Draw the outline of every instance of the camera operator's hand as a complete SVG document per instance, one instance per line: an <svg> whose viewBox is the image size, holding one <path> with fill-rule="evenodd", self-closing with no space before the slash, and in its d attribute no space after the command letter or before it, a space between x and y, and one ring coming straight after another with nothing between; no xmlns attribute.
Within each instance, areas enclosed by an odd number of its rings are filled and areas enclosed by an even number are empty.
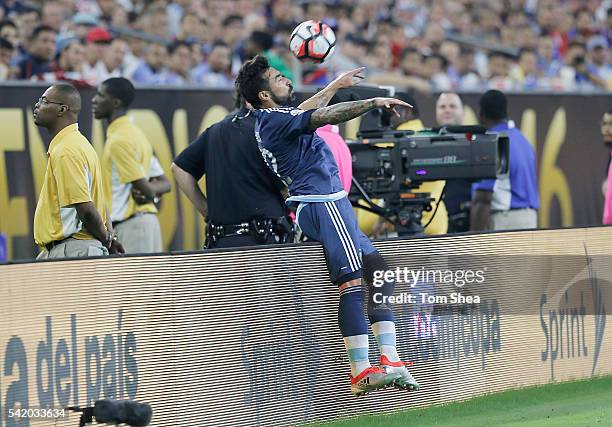
<svg viewBox="0 0 612 427"><path fill-rule="evenodd" d="M400 115L396 108L405 108L412 111L413 106L405 102L398 99L393 98L389 98L377 97L379 98L374 98L375 104L377 108L382 108L391 113L397 117L400 117Z"/></svg>
<svg viewBox="0 0 612 427"><path fill-rule="evenodd" d="M366 77L362 74L366 67L361 67L356 69L342 73L330 84L336 89L347 88L356 85Z"/></svg>

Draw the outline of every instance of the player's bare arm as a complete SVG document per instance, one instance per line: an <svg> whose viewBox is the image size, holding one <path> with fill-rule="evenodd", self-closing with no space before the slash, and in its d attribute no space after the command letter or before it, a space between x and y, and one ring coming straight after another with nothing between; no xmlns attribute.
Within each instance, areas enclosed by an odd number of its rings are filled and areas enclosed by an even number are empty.
<svg viewBox="0 0 612 427"><path fill-rule="evenodd" d="M383 108L399 117L396 107L413 109L411 105L405 102L392 98L373 98L371 99L363 100L339 103L334 105L317 109L311 116L310 121L310 129L314 130L327 124L337 124L342 123L357 117L375 108Z"/></svg>
<svg viewBox="0 0 612 427"><path fill-rule="evenodd" d="M361 67L356 69L343 73L330 83L322 90L305 101L298 106L299 109L306 110L316 108L321 108L327 106L330 101L339 89L346 88L353 86L360 82L364 77L363 72L366 67Z"/></svg>

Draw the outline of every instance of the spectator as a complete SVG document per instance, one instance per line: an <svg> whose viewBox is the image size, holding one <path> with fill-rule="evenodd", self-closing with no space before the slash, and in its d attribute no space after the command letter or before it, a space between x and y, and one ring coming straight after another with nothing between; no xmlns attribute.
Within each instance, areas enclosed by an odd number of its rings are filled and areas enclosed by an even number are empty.
<svg viewBox="0 0 612 427"><path fill-rule="evenodd" d="M186 13L182 18L180 22L180 29L177 35L177 40L203 41L202 33L202 29L206 26L196 15L191 13Z"/></svg>
<svg viewBox="0 0 612 427"><path fill-rule="evenodd" d="M606 39L600 36L594 36L587 42L588 60L588 67L593 74L598 78L602 80L600 86L605 87L612 74L612 66L609 59L609 51Z"/></svg>
<svg viewBox="0 0 612 427"><path fill-rule="evenodd" d="M331 71L333 76L340 72L360 67L364 59L367 55L368 42L363 38L354 34L349 34L343 43L337 43L336 50L327 63L328 66Z"/></svg>
<svg viewBox="0 0 612 427"><path fill-rule="evenodd" d="M467 48L462 48L457 61L457 67L458 89L465 90L474 90L479 89L482 85L482 80L479 74L476 72L474 62L474 50Z"/></svg>
<svg viewBox="0 0 612 427"><path fill-rule="evenodd" d="M99 13L98 17L100 21L104 22L106 25L111 23L114 10L121 6L117 0L96 0L99 9Z"/></svg>
<svg viewBox="0 0 612 427"><path fill-rule="evenodd" d="M17 66L18 70L17 78L21 79L29 79L33 76L50 71L49 67L55 51L56 38L57 32L50 27L42 25L35 28L30 41L28 52L22 57Z"/></svg>
<svg viewBox="0 0 612 427"><path fill-rule="evenodd" d="M272 48L274 43L273 37L269 33L261 31L254 31L250 36L246 42L244 51L245 57L244 59L251 59L257 55L265 52Z"/></svg>
<svg viewBox="0 0 612 427"><path fill-rule="evenodd" d="M204 61L204 46L198 41L186 41L189 45L191 53L192 59L192 67L196 66Z"/></svg>
<svg viewBox="0 0 612 427"><path fill-rule="evenodd" d="M527 91L532 91L540 88L539 75L539 71L537 65L537 55L536 51L528 48L525 48L520 51L518 64L513 68L512 73L517 83L517 88Z"/></svg>
<svg viewBox="0 0 612 427"><path fill-rule="evenodd" d="M26 54L26 48L30 42L35 28L39 25L40 19L40 13L35 9L27 7L22 9L18 13L15 22L18 28L20 41L19 46L19 50L21 54Z"/></svg>
<svg viewBox="0 0 612 427"><path fill-rule="evenodd" d="M421 49L425 54L436 52L439 47L445 38L445 34L444 30L442 26L438 24L431 24L433 25L428 25L423 35Z"/></svg>
<svg viewBox="0 0 612 427"><path fill-rule="evenodd" d="M318 21L324 21L329 19L328 9L324 1L318 0L313 0L315 1L310 1L305 4L305 15L308 19L312 19Z"/></svg>
<svg viewBox="0 0 612 427"><path fill-rule="evenodd" d="M197 20L197 16L191 14L189 9L193 0L176 0L168 3L167 9L168 21L170 29L172 35L180 39L179 35L180 31L182 25L181 24L185 17L189 15L194 16Z"/></svg>
<svg viewBox="0 0 612 427"><path fill-rule="evenodd" d="M0 6L5 16L12 15L16 13L18 14L25 10L29 8L23 1L19 0L5 0L0 2Z"/></svg>
<svg viewBox="0 0 612 427"><path fill-rule="evenodd" d="M236 76L242 63L240 56L240 50L242 46L242 42L244 38L245 32L243 17L239 15L230 15L224 19L223 24L224 31L223 34L223 41L231 48L231 74Z"/></svg>
<svg viewBox="0 0 612 427"><path fill-rule="evenodd" d="M5 39L11 43L15 50L19 45L19 36L17 27L12 20L5 20L0 22L0 37Z"/></svg>
<svg viewBox="0 0 612 427"><path fill-rule="evenodd" d="M145 58L132 74L131 79L135 84L151 85L159 82L163 72L168 56L168 48L160 44L150 43L145 49Z"/></svg>
<svg viewBox="0 0 612 427"><path fill-rule="evenodd" d="M457 88L459 84L458 64L459 58L461 51L459 44L453 41L449 40L444 40L440 46L439 53L443 57L444 57L448 64L446 68L447 73L453 87Z"/></svg>
<svg viewBox="0 0 612 427"><path fill-rule="evenodd" d="M369 74L376 74L386 72L392 72L393 66L392 62L393 58L391 47L388 37L379 37L374 44L370 46L368 55L366 59L370 59L368 66L367 65Z"/></svg>
<svg viewBox="0 0 612 427"><path fill-rule="evenodd" d="M129 15L127 11L124 7L118 5L118 6L114 8L111 19L109 26L116 28L127 27L129 26Z"/></svg>
<svg viewBox="0 0 612 427"><path fill-rule="evenodd" d="M499 179L483 180L474 184L472 188L472 199L470 219L470 229L474 231L485 230L504 230L537 228L537 210L539 206L539 199L536 176L535 154L531 145L519 130L508 120L507 103L506 97L502 92L495 90L489 90L480 99L480 123L491 132L502 132L508 135L510 142L510 155L509 172L508 176Z"/></svg>
<svg viewBox="0 0 612 427"><path fill-rule="evenodd" d="M223 25L224 31L222 37L224 42L233 50L237 48L239 43L244 36L243 17L239 15L230 15L223 20Z"/></svg>
<svg viewBox="0 0 612 427"><path fill-rule="evenodd" d="M105 28L99 27L95 27L90 30L85 38L86 58L86 62L84 72L91 84L96 85L96 75L95 66L104 58L105 54L109 47L112 40L112 36Z"/></svg>
<svg viewBox="0 0 612 427"><path fill-rule="evenodd" d="M98 21L96 17L92 15L83 13L77 13L72 19L72 33L77 37L82 39L86 38L90 30L94 28L98 25Z"/></svg>
<svg viewBox="0 0 612 427"><path fill-rule="evenodd" d="M452 83L447 71L447 60L441 55L437 54L433 54L425 58L423 69L426 75L430 77L434 91L443 91L451 89Z"/></svg>
<svg viewBox="0 0 612 427"><path fill-rule="evenodd" d="M367 82L384 85L396 85L403 89L414 89L427 94L431 89L431 85L428 81L421 77L422 69L422 56L420 52L414 48L408 47L402 53L400 65L400 72L381 74L375 75L369 78Z"/></svg>
<svg viewBox="0 0 612 427"><path fill-rule="evenodd" d="M94 69L96 82L100 83L112 77L122 77L125 73L123 62L128 50L127 42L123 39L115 38L105 51L103 57L96 65Z"/></svg>
<svg viewBox="0 0 612 427"><path fill-rule="evenodd" d="M421 78L424 76L423 61L423 56L417 49L413 48L406 48L402 53L401 57L400 68L404 75L411 77Z"/></svg>
<svg viewBox="0 0 612 427"><path fill-rule="evenodd" d="M46 1L43 3L41 20L42 24L48 26L52 28L59 34L62 30L68 13L65 7L60 2L56 1Z"/></svg>
<svg viewBox="0 0 612 427"><path fill-rule="evenodd" d="M529 49L533 50L537 49L538 43L538 34L530 25L526 25L521 27L510 27L515 34L515 46L521 49Z"/></svg>
<svg viewBox="0 0 612 427"><path fill-rule="evenodd" d="M8 40L0 36L0 81L4 81L9 79L10 75L12 74L11 69L11 60L14 54L15 49L12 43Z"/></svg>
<svg viewBox="0 0 612 427"><path fill-rule="evenodd" d="M190 73L192 65L192 60L190 46L188 43L180 41L176 41L168 47L169 55L169 59L167 65L167 69L161 73L159 80L159 84L182 86L193 84Z"/></svg>
<svg viewBox="0 0 612 427"><path fill-rule="evenodd" d="M83 72L86 62L85 48L81 40L75 37L67 37L58 41L58 51L57 58L50 66L50 71L46 73L37 75L38 80L53 82L61 80L67 81L77 87L88 87L90 86Z"/></svg>
<svg viewBox="0 0 612 427"><path fill-rule="evenodd" d="M596 74L596 69L588 64L586 60L586 46L582 43L574 41L570 43L565 59L565 65L560 70L559 74L564 86L567 90L573 90L577 89L588 90L592 90L598 87L606 88L606 81L602 79Z"/></svg>
<svg viewBox="0 0 612 427"><path fill-rule="evenodd" d="M587 9L581 9L574 13L575 27L571 29L568 33L568 38L572 41L576 41L582 43L586 43L590 37L597 33L596 32L592 24L593 14Z"/></svg>
<svg viewBox="0 0 612 427"><path fill-rule="evenodd" d="M268 15L268 27L273 32L283 28L293 28L298 24L294 18L294 13L292 9L293 6L291 0L271 0L270 3Z"/></svg>
<svg viewBox="0 0 612 427"><path fill-rule="evenodd" d="M207 58L207 62L200 65L193 69L192 74L192 79L194 83L202 85L206 87L227 88L233 87L234 83L233 79L229 73L230 67L231 52L229 47L224 42L218 41L213 45Z"/></svg>
<svg viewBox="0 0 612 427"><path fill-rule="evenodd" d="M152 6L145 14L143 18L145 27L144 29L147 33L161 37L167 38L170 33L170 30L168 14L166 8L159 6Z"/></svg>
<svg viewBox="0 0 612 427"><path fill-rule="evenodd" d="M46 23L63 36L71 33L83 39L100 24L105 28L127 28L162 38L153 43L169 43L175 39L190 42L193 66L197 67L210 52L215 40L222 39L231 51L231 75L235 74L244 60L262 52L288 76L292 73L291 56L285 43L298 21L321 18L333 27L338 41L335 53L323 67L305 67L304 84L326 83L340 70L366 65L367 78L374 83L383 82L426 92L432 85L439 89L450 87L471 90L487 87L527 91L537 89L592 90L612 85L612 78L605 79L610 64L601 58L606 50L599 47L611 45L612 13L609 1L589 4L584 8L577 2L511 0L505 9L499 1L483 6L472 1L435 3L382 0L368 2L334 1L293 2L289 0L268 0L261 2L236 1L150 0L80 0L73 4L64 0L40 1L42 14L18 0L2 1L3 12L10 14L19 33L19 43L12 40L13 34L3 34L17 48L13 66L26 53L34 26ZM512 53L512 49L537 50L538 80L528 78L525 86L523 66L529 68L532 55L502 58L493 54L489 65L484 51L469 53L469 49L446 37L447 31L493 43L492 50ZM145 48L150 42L142 40L131 43L124 64L126 73L131 74L146 58ZM413 61L414 66L410 72L401 61L407 47L428 58ZM89 71L103 58L88 42ZM570 53L570 42L584 46L585 54ZM445 71L431 75L423 73L424 66ZM438 54L446 59L448 67L441 66ZM481 82L481 77L491 74L491 82ZM8 25L4 31L14 33L14 27ZM417 54L408 56L412 61Z"/></svg>
<svg viewBox="0 0 612 427"><path fill-rule="evenodd" d="M494 51L489 54L488 71L489 69L488 83L488 87L506 91L513 90L517 87L517 82L510 77L510 55L500 52Z"/></svg>
<svg viewBox="0 0 612 427"><path fill-rule="evenodd" d="M538 56L538 68L542 76L547 79L551 79L557 76L562 65L562 63L558 60L556 56L553 38L549 35L545 34L538 38L538 48L537 52Z"/></svg>

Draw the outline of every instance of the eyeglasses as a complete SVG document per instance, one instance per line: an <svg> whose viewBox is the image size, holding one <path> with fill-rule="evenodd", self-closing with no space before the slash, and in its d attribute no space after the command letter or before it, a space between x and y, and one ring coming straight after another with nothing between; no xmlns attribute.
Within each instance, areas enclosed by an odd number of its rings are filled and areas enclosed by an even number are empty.
<svg viewBox="0 0 612 427"><path fill-rule="evenodd" d="M68 109L70 108L63 103L56 102L50 101L45 97L43 96L39 98L38 103L41 105L50 104L54 104L64 106L66 106L67 110Z"/></svg>

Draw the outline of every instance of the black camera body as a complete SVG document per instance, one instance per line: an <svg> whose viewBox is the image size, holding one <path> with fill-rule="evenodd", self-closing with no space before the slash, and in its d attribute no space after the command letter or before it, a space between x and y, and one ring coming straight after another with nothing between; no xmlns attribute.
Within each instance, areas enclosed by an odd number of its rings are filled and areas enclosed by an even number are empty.
<svg viewBox="0 0 612 427"><path fill-rule="evenodd" d="M509 169L509 140L506 135L487 132L483 126L455 126L430 129L422 131L375 130L358 133L358 141L350 141L348 145L352 154L353 182L350 197L355 205L359 199L368 201L374 198L385 199L385 210L369 205L370 210L392 219L398 228L398 234L417 234L422 231L420 220L423 210L431 210L432 199L428 193L415 192L423 182L440 180L463 179L475 180L501 177L507 174Z"/></svg>

